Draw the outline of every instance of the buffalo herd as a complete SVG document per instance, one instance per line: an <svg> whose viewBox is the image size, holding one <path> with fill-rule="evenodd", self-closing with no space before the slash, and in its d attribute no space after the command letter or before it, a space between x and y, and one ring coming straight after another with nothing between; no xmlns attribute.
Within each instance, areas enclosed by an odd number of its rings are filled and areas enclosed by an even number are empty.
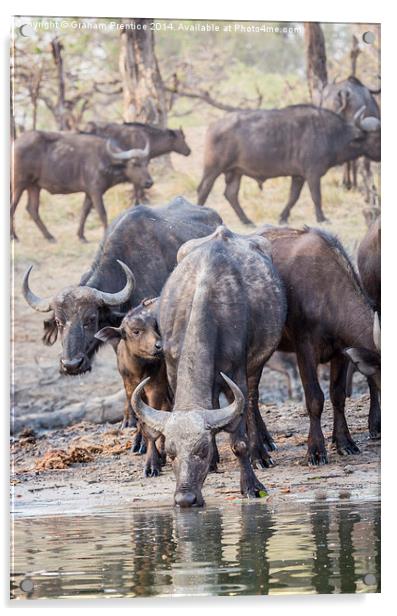
<svg viewBox="0 0 397 616"><path fill-rule="evenodd" d="M327 93L327 108L298 104L284 109L233 112L210 126L206 139L203 177L198 187L198 206L179 196L166 206L143 206L144 190L153 184L147 167L150 159L172 151L187 156L191 153L182 130L160 129L139 123L111 124L91 121L81 133L25 132L14 143L11 233L16 240L13 217L23 191L28 191L28 211L46 238L54 239L38 215L40 189L59 194L85 192L78 237L84 241L84 223L92 207L96 209L106 231L91 265L77 284L61 288L51 297L42 298L31 289L39 286L30 267L25 273L22 285L23 297L34 310L45 313L43 343L53 345L59 336L62 347L59 369L62 374L74 376L91 370L96 352L104 344L112 345L126 394L122 428L135 428L132 450L145 455L144 475L155 478L169 458L176 478L174 501L180 507L203 506L202 488L207 474L216 469L219 459L216 436L219 431L229 432L231 449L239 464L241 494L257 498L267 492L254 470L273 465L272 452L276 446L259 410L259 384L264 366L274 353L295 355L309 417L307 460L310 465L327 464L327 449L321 425L324 395L317 373L320 364L330 363L329 393L333 409L332 441L341 456L359 453L344 416L351 372L358 369L367 378L370 394L368 426L371 438L380 438L380 221L374 223L358 248L357 272L339 239L322 229L266 225L243 235L230 231L216 212L204 205L216 179L223 172L226 182L225 196L242 222L250 223L237 198L242 175L247 175L262 184L268 177L291 176L290 198L280 217L284 223L307 181L319 223L324 220L319 181L329 168L365 156L380 161L380 114L368 112L360 99L350 117L345 112L356 100L347 86L358 85L348 80ZM108 226L103 194L113 185L123 182L133 183L138 204L127 209Z"/></svg>

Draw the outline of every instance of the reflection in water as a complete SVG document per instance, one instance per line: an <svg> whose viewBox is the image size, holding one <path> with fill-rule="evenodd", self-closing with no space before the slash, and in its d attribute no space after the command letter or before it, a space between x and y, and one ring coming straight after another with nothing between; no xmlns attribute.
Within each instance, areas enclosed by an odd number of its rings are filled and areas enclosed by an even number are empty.
<svg viewBox="0 0 397 616"><path fill-rule="evenodd" d="M98 515L16 518L13 527L13 553L11 591L12 598L98 597L103 596L125 597L167 595L233 595L380 592L380 503L343 503L300 504L294 509L273 509L262 503L245 503L222 507L208 507L202 510L149 509ZM33 591L22 589L27 580L33 582ZM366 574L373 582L372 586L364 583Z"/></svg>

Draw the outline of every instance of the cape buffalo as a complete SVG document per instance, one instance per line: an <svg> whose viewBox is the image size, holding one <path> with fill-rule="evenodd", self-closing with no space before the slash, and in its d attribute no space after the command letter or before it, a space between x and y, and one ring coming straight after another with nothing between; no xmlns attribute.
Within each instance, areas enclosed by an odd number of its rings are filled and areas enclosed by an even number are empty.
<svg viewBox="0 0 397 616"><path fill-rule="evenodd" d="M103 201L103 194L114 185L125 182L132 182L148 189L153 183L147 168L147 159L149 151L148 140L142 149L137 147L123 151L101 138L95 136L69 133L62 133L39 131L27 131L14 142L13 163L11 221L11 236L17 240L14 225L14 214L23 192L28 190L28 201L27 210L46 239L54 241L54 237L50 233L39 216L40 192L44 188L52 194L69 194L84 191L85 197L77 236L85 242L84 231L85 221L91 208L95 207L105 230L107 226L107 216Z"/></svg>
<svg viewBox="0 0 397 616"><path fill-rule="evenodd" d="M379 357L374 338L375 312L342 245L334 236L319 229L307 228L301 230L266 226L256 233L271 241L273 261L280 275L286 290L288 309L286 324L278 350L296 353L299 370L310 420L308 443L308 462L312 465L327 463L327 455L321 425L324 397L317 375L317 365L330 361L330 396L334 412L334 426L332 438L338 452L343 455L358 453L359 449L351 437L345 418L346 376L348 360L344 353L347 348L360 349Z"/></svg>
<svg viewBox="0 0 397 616"><path fill-rule="evenodd" d="M191 151L186 142L184 133L182 127L178 130L160 128L150 124L146 124L138 122L125 122L122 124L117 123L95 122L90 121L85 128L85 131L104 138L109 138L113 139L122 146L128 149L136 146L137 140L137 134L144 133L149 141L149 160L171 152L175 152L185 156L189 156ZM142 185L138 183L134 184L135 197L136 203L142 203L145 197Z"/></svg>
<svg viewBox="0 0 397 616"><path fill-rule="evenodd" d="M379 217L372 225L359 245L357 257L357 263L360 276L364 289L374 304L375 308L379 315L381 314L381 222Z"/></svg>
<svg viewBox="0 0 397 616"><path fill-rule="evenodd" d="M379 317L381 317L381 224L379 218L370 228L360 244L358 249L357 262L361 282ZM380 380L380 354L358 349L347 352L352 361L349 367L347 382L347 393L351 396L351 383L354 370L357 369L367 377L371 400L369 416L369 432L372 439L380 439L381 429L381 412L379 400ZM376 329L377 345L380 349L380 325L379 321Z"/></svg>
<svg viewBox="0 0 397 616"><path fill-rule="evenodd" d="M165 206L153 208L145 206L132 207L121 214L109 227L88 272L83 275L79 283L62 289L51 298L41 299L30 290L29 283L30 267L25 275L23 285L24 297L31 307L41 312L52 312L52 316L44 322L44 342L51 345L55 342L59 332L63 348L60 363L60 372L71 375L80 374L91 369L92 358L102 343L94 335L105 326L119 326L123 317L130 308L135 306L145 298L159 295L168 276L175 266L178 248L187 240L208 235L223 221L213 210L198 208L180 197Z"/></svg>
<svg viewBox="0 0 397 616"><path fill-rule="evenodd" d="M381 90L372 90L368 88L359 80L355 76L350 76L349 78L342 81L329 84L324 88L322 95L322 107L332 110L341 115L348 121L352 121L358 110L363 109L363 117L371 117L380 118L380 113L379 106L373 94L379 94ZM349 189L352 187L357 187L357 161L346 162L343 184ZM372 176L370 166L370 161L366 158L364 162L366 186L366 201L369 201L370 182L372 182Z"/></svg>
<svg viewBox="0 0 397 616"><path fill-rule="evenodd" d="M215 181L220 174L224 172L226 184L225 196L243 224L252 224L240 206L238 195L242 176L246 175L257 180L260 185L268 178L283 176L292 176L289 199L280 216L280 222L287 222L291 210L297 201L306 180L315 206L317 221L326 221L322 209L320 183L321 177L332 167L365 155L374 160L380 161L380 121L373 117L362 118L361 109L351 123L334 112L309 105L295 105L282 109L233 112L212 124L207 131L205 148L203 177L198 187L198 204L203 205L206 201Z"/></svg>
<svg viewBox="0 0 397 616"><path fill-rule="evenodd" d="M126 396L126 403L124 415L123 427L131 424L133 420L133 413L130 402L133 391L144 378L151 377L144 390L145 401L149 404L163 410L171 410L171 398L167 379L164 359L162 349L162 342L157 323L157 312L158 298L143 300L138 306L129 311L122 321L120 327L106 327L100 330L95 336L99 340L110 343L115 350L119 372L123 380ZM155 440L148 435L148 444L144 472L145 476L152 477L157 476L160 472L161 465L166 461L163 451L164 439L160 438L160 454L156 446Z"/></svg>
<svg viewBox="0 0 397 616"><path fill-rule="evenodd" d="M209 237L188 242L179 249L178 264L165 285L160 298L159 323L162 336L169 383L174 395L173 413L169 414L148 405L141 399L141 392L146 383L146 379L137 387L132 398L132 405L146 431L151 432L153 438L163 434L166 439L166 453L170 457L176 477L175 503L181 507L202 506L204 502L201 491L215 453L214 436L220 429L231 433L231 447L240 464L240 485L242 494L249 497L260 496L260 491L264 489L252 469L250 458L265 465L269 463L268 455L262 444L262 424L256 421L250 410L251 400L256 394L263 366L279 343L286 312L284 290L272 263L268 242L259 237L242 238L221 226ZM230 405L219 409L219 395L223 390Z"/></svg>
<svg viewBox="0 0 397 616"><path fill-rule="evenodd" d="M129 148L137 145L137 133L144 133L149 141L149 151L148 158L152 159L170 152L175 152L185 156L190 156L191 150L186 142L184 133L182 128L177 130L171 129L163 129L153 125L136 122L112 123L90 121L85 128L85 132L96 135L101 137L113 139L121 145Z"/></svg>

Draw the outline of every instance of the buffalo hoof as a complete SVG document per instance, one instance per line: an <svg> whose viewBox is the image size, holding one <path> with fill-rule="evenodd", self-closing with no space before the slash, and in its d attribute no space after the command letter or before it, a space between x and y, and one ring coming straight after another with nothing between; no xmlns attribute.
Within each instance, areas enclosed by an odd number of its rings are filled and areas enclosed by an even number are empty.
<svg viewBox="0 0 397 616"><path fill-rule="evenodd" d="M280 216L279 221L279 225L288 225L288 218L286 217Z"/></svg>
<svg viewBox="0 0 397 616"><path fill-rule="evenodd" d="M350 455L354 455L360 453L360 449L359 448L350 436L345 436L341 438L341 437L335 439L335 443L336 449L338 454L343 456Z"/></svg>
<svg viewBox="0 0 397 616"><path fill-rule="evenodd" d="M46 235L46 240L50 242L51 243L57 243L57 241L55 237L51 235L47 236Z"/></svg>
<svg viewBox="0 0 397 616"><path fill-rule="evenodd" d="M78 238L81 243L88 244L88 240L84 237L86 236L78 236Z"/></svg>
<svg viewBox="0 0 397 616"><path fill-rule="evenodd" d="M328 459L326 451L324 447L317 446L309 446L307 456L307 462L309 466L318 466L328 464Z"/></svg>
<svg viewBox="0 0 397 616"><path fill-rule="evenodd" d="M133 418L124 418L120 426L120 430L123 430L127 428L136 428L136 420Z"/></svg>
<svg viewBox="0 0 397 616"><path fill-rule="evenodd" d="M317 218L317 222L320 223L324 223L329 224L330 222L330 220L324 216L320 216L318 217Z"/></svg>
<svg viewBox="0 0 397 616"><path fill-rule="evenodd" d="M241 494L248 498L260 498L267 494L267 491L264 485L253 475L253 477L246 480L242 482L241 489Z"/></svg>
<svg viewBox="0 0 397 616"><path fill-rule="evenodd" d="M254 468L268 468L275 465L272 459L269 455L268 452L264 446L258 445L251 449L250 454L251 460Z"/></svg>
<svg viewBox="0 0 397 616"><path fill-rule="evenodd" d="M160 475L160 468L150 463L149 463L145 465L144 472L144 476L147 477L156 477Z"/></svg>
<svg viewBox="0 0 397 616"><path fill-rule="evenodd" d="M369 438L372 440L380 440L381 438L381 432L379 431L370 431L369 434Z"/></svg>
<svg viewBox="0 0 397 616"><path fill-rule="evenodd" d="M146 443L144 437L143 437L141 432L137 432L134 437L132 443L132 452L138 455L142 455L142 454L146 453Z"/></svg>

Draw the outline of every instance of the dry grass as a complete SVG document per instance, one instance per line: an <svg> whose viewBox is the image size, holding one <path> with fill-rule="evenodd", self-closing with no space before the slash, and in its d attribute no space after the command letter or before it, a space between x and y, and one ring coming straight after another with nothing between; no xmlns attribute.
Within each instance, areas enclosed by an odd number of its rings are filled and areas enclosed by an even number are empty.
<svg viewBox="0 0 397 616"><path fill-rule="evenodd" d="M28 263L33 263L42 273L40 277L42 285L41 292L53 291L61 286L77 281L92 259L102 235L102 230L96 212L91 213L87 221L86 233L89 243L85 245L78 241L76 234L83 198L83 194L65 195L52 195L42 191L40 213L45 223L57 239L57 244L52 244L45 241L25 210L26 196L22 198L16 213L16 226L20 241L14 244L14 254L17 276L23 271ZM150 166L155 183L149 194L151 203L162 204L179 195L183 195L192 202L196 202L196 188L200 180L202 170L203 148L206 126L186 128L187 139L192 149L192 156L186 157L172 154L173 171L155 163ZM349 251L353 251L366 230L362 209L365 205L362 194L357 191L346 191L341 185L342 168L334 168L322 179L323 206L325 214L332 222L324 226L339 236ZM287 200L289 188L289 178L278 178L266 181L261 192L256 182L248 178L243 178L240 194L240 202L250 218L258 225L265 223L277 224L279 215ZM223 196L224 180L222 175L216 182L206 204L218 211L228 226L237 231L246 231ZM131 204L131 187L126 184L115 187L105 194L105 203L110 221ZM316 225L313 205L306 185L290 217L290 226Z"/></svg>

